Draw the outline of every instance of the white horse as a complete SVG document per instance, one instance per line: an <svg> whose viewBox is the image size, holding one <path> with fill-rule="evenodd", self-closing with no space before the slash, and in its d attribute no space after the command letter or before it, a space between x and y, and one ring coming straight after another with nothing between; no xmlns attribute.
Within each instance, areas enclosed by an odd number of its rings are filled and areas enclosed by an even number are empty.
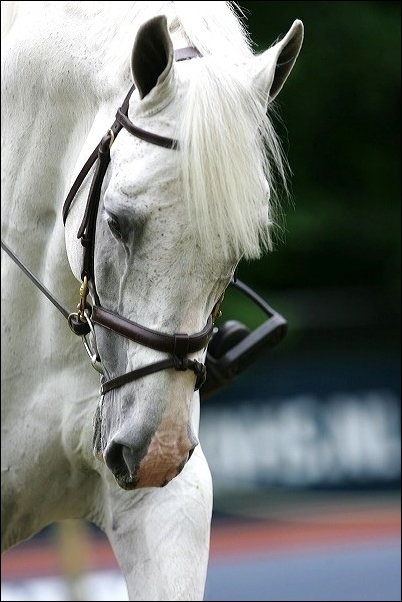
<svg viewBox="0 0 402 602"><path fill-rule="evenodd" d="M271 246L276 173L286 178L286 163L267 111L291 71L302 45L303 25L296 19L287 34L262 54L254 54L242 20L228 2L186 2L3 2L2 79L2 239L60 304L59 310L6 253L2 253L2 550L9 549L55 521L72 518L89 520L106 533L127 584L129 600L203 600L208 561L212 497L211 475L198 438L199 418L199 388L203 380L205 355L219 303L241 257L255 258ZM64 205L66 196L90 153L99 146L99 157L77 183ZM93 370L80 340L78 333L101 376ZM123 102L133 83L132 95Z"/></svg>

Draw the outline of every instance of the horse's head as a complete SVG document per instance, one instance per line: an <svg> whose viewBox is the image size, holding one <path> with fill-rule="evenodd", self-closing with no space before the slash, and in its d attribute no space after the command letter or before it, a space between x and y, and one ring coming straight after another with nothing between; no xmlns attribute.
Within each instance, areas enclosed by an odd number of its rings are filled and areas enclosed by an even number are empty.
<svg viewBox="0 0 402 602"><path fill-rule="evenodd" d="M102 370L102 394L95 420L95 451L113 473L119 485L126 489L165 485L181 471L198 442L199 397L195 390L202 381L206 349L220 300L241 257L257 257L264 247L269 247L272 221L272 163L282 172L280 149L267 116L267 106L281 89L299 53L303 35L303 25L297 20L284 38L266 52L234 65L216 55L176 62L173 44L165 16L158 16L145 23L136 35L131 64L135 89L127 106L127 121L120 117L121 132L114 142L111 134L105 141L105 154L111 144L110 159L100 192L99 206L95 211L96 232L90 263L90 288L94 303L92 319ZM71 248L76 221L67 221L67 245L73 270L78 277L82 276L81 255ZM152 134L144 137L137 128ZM188 58L196 54L191 48Z"/></svg>

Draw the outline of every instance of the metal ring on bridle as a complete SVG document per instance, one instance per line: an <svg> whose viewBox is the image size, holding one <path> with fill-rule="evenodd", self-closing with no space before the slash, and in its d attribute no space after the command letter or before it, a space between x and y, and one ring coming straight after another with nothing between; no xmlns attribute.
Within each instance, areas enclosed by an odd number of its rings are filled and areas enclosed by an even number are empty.
<svg viewBox="0 0 402 602"><path fill-rule="evenodd" d="M95 370L97 370L100 374L104 375L104 370L102 366L100 357L96 342L96 337L93 325L87 311L85 311L84 316L88 325L90 329L90 333L92 336L92 342L93 350L87 340L86 335L83 335L82 338L83 343L89 357L90 357L91 363Z"/></svg>

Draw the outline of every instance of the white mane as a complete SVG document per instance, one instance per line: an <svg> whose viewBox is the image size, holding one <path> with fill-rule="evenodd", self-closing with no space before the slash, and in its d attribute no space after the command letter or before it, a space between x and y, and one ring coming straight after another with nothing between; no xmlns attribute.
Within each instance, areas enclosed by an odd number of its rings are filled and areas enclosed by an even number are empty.
<svg viewBox="0 0 402 602"><path fill-rule="evenodd" d="M181 170L190 224L194 225L196 237L204 253L210 248L209 239L219 237L224 257L242 256L255 259L265 250L272 248L271 230L276 220L273 209L277 207L276 175L283 186L283 191L287 194L286 179L287 164L264 104L253 92L251 77L246 71L236 68L252 56L248 37L240 21L232 11L230 3L217 3L201 2L204 13L204 19L197 18L198 11L188 6L196 3L176 2L179 18L189 39L205 56L204 60L193 62L198 76L193 78L185 103L185 113L177 135L182 150L180 154Z"/></svg>
<svg viewBox="0 0 402 602"><path fill-rule="evenodd" d="M275 195L274 173L282 177L286 190L285 162L282 158L280 145L263 105L252 92L251 81L247 82L247 74L240 70L218 66L215 56L201 61L197 61L197 77L193 78L186 102L185 114L178 137L182 151L180 155L185 195L192 221L197 228L198 236L203 251L209 249L208 238L218 236L221 243L221 252L228 257L243 255L247 258L257 258L263 250L272 248L271 228L274 223L273 211Z"/></svg>

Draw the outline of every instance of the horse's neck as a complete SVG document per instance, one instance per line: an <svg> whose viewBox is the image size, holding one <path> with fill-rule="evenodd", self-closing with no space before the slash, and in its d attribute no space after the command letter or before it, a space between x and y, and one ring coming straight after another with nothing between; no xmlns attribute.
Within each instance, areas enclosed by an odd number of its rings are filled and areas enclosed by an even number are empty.
<svg viewBox="0 0 402 602"><path fill-rule="evenodd" d="M27 37L18 27L5 41L2 56L2 237L28 267L68 310L74 311L77 304L79 283L74 278L67 260L61 211L78 153L90 127L98 102L94 92L93 65L72 55L64 38L60 40L54 32L46 38L44 31L51 23L45 23ZM84 373L81 384L83 398L99 379L88 364L79 339L73 336L64 318L11 260L2 252L2 332L4 392L15 396L14 412L25 395L40 395L61 401L66 394L74 395L71 377ZM83 32L76 32L75 38L67 22L65 37L71 34L70 44L74 48ZM47 365L46 380L37 378L43 368L38 365L43 362ZM60 391L51 381L52 375L58 375ZM60 50L64 43L65 53Z"/></svg>

